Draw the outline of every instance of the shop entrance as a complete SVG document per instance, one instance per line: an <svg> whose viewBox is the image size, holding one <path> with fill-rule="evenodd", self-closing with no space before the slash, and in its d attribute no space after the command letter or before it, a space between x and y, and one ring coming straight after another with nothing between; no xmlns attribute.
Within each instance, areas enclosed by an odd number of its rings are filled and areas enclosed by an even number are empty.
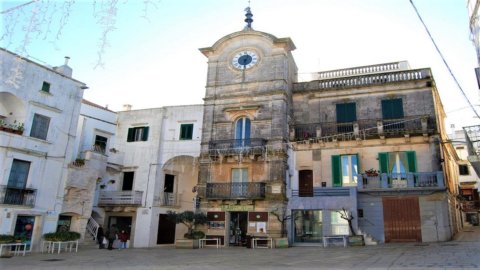
<svg viewBox="0 0 480 270"><path fill-rule="evenodd" d="M246 241L247 230L248 220L248 212L230 212L229 236L229 242L230 246L246 246L247 242Z"/></svg>

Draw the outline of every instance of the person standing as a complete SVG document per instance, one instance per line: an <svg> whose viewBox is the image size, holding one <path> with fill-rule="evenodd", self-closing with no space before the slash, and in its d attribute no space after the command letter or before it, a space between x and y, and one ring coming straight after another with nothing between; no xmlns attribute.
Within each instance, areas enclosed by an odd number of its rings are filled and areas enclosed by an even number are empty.
<svg viewBox="0 0 480 270"><path fill-rule="evenodd" d="M97 232L97 236L96 236L98 244L99 244L99 249L104 249L105 247L103 240L104 240L105 235L103 229L102 225L101 227L100 225Z"/></svg>
<svg viewBox="0 0 480 270"><path fill-rule="evenodd" d="M113 243L116 239L118 233L118 229L117 229L115 224L112 224L110 228L107 233L108 243L108 250L112 250L113 248Z"/></svg>
<svg viewBox="0 0 480 270"><path fill-rule="evenodd" d="M118 237L121 243L119 250L122 249L126 249L126 245L128 238L128 234L124 231L126 230L121 230L121 231Z"/></svg>

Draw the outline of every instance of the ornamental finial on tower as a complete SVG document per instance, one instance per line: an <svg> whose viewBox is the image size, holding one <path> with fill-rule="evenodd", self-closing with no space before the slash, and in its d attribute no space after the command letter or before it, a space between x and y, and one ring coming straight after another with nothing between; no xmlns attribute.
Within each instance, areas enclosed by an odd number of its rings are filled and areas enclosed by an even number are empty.
<svg viewBox="0 0 480 270"><path fill-rule="evenodd" d="M246 25L244 30L250 29L249 30L253 29L252 28L251 25L253 21L252 16L253 18L253 14L251 13L250 6L249 6L245 9L246 15L245 13L246 19L244 21L248 24Z"/></svg>

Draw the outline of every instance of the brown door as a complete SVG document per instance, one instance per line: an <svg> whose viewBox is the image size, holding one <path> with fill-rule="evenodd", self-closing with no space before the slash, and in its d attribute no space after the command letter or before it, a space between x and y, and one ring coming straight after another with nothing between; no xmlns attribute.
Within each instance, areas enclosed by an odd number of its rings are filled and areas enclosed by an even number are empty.
<svg viewBox="0 0 480 270"><path fill-rule="evenodd" d="M159 217L158 231L157 240L157 244L171 244L175 243L175 233L176 223L168 219L168 215L164 214L160 214Z"/></svg>
<svg viewBox="0 0 480 270"><path fill-rule="evenodd" d="M301 170L299 173L299 196L302 197L313 197L313 175L312 170Z"/></svg>
<svg viewBox="0 0 480 270"><path fill-rule="evenodd" d="M418 197L409 197L407 198L383 198L383 210L384 218L385 240L386 243L393 242L422 242L421 231L421 225Z"/></svg>

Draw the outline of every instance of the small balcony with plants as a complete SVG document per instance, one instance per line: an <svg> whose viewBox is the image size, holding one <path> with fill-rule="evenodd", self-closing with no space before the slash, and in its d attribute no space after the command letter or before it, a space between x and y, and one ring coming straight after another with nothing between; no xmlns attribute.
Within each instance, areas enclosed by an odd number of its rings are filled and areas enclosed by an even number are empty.
<svg viewBox="0 0 480 270"><path fill-rule="evenodd" d="M20 135L22 135L24 130L24 123L21 123L16 120L11 121L7 121L9 120L5 118L5 119L0 118L0 132L5 132Z"/></svg>
<svg viewBox="0 0 480 270"><path fill-rule="evenodd" d="M443 189L445 188L443 172L439 171L435 172L416 172L394 173L381 173L373 169L371 169L360 175L357 185L359 191L381 190L404 189Z"/></svg>

